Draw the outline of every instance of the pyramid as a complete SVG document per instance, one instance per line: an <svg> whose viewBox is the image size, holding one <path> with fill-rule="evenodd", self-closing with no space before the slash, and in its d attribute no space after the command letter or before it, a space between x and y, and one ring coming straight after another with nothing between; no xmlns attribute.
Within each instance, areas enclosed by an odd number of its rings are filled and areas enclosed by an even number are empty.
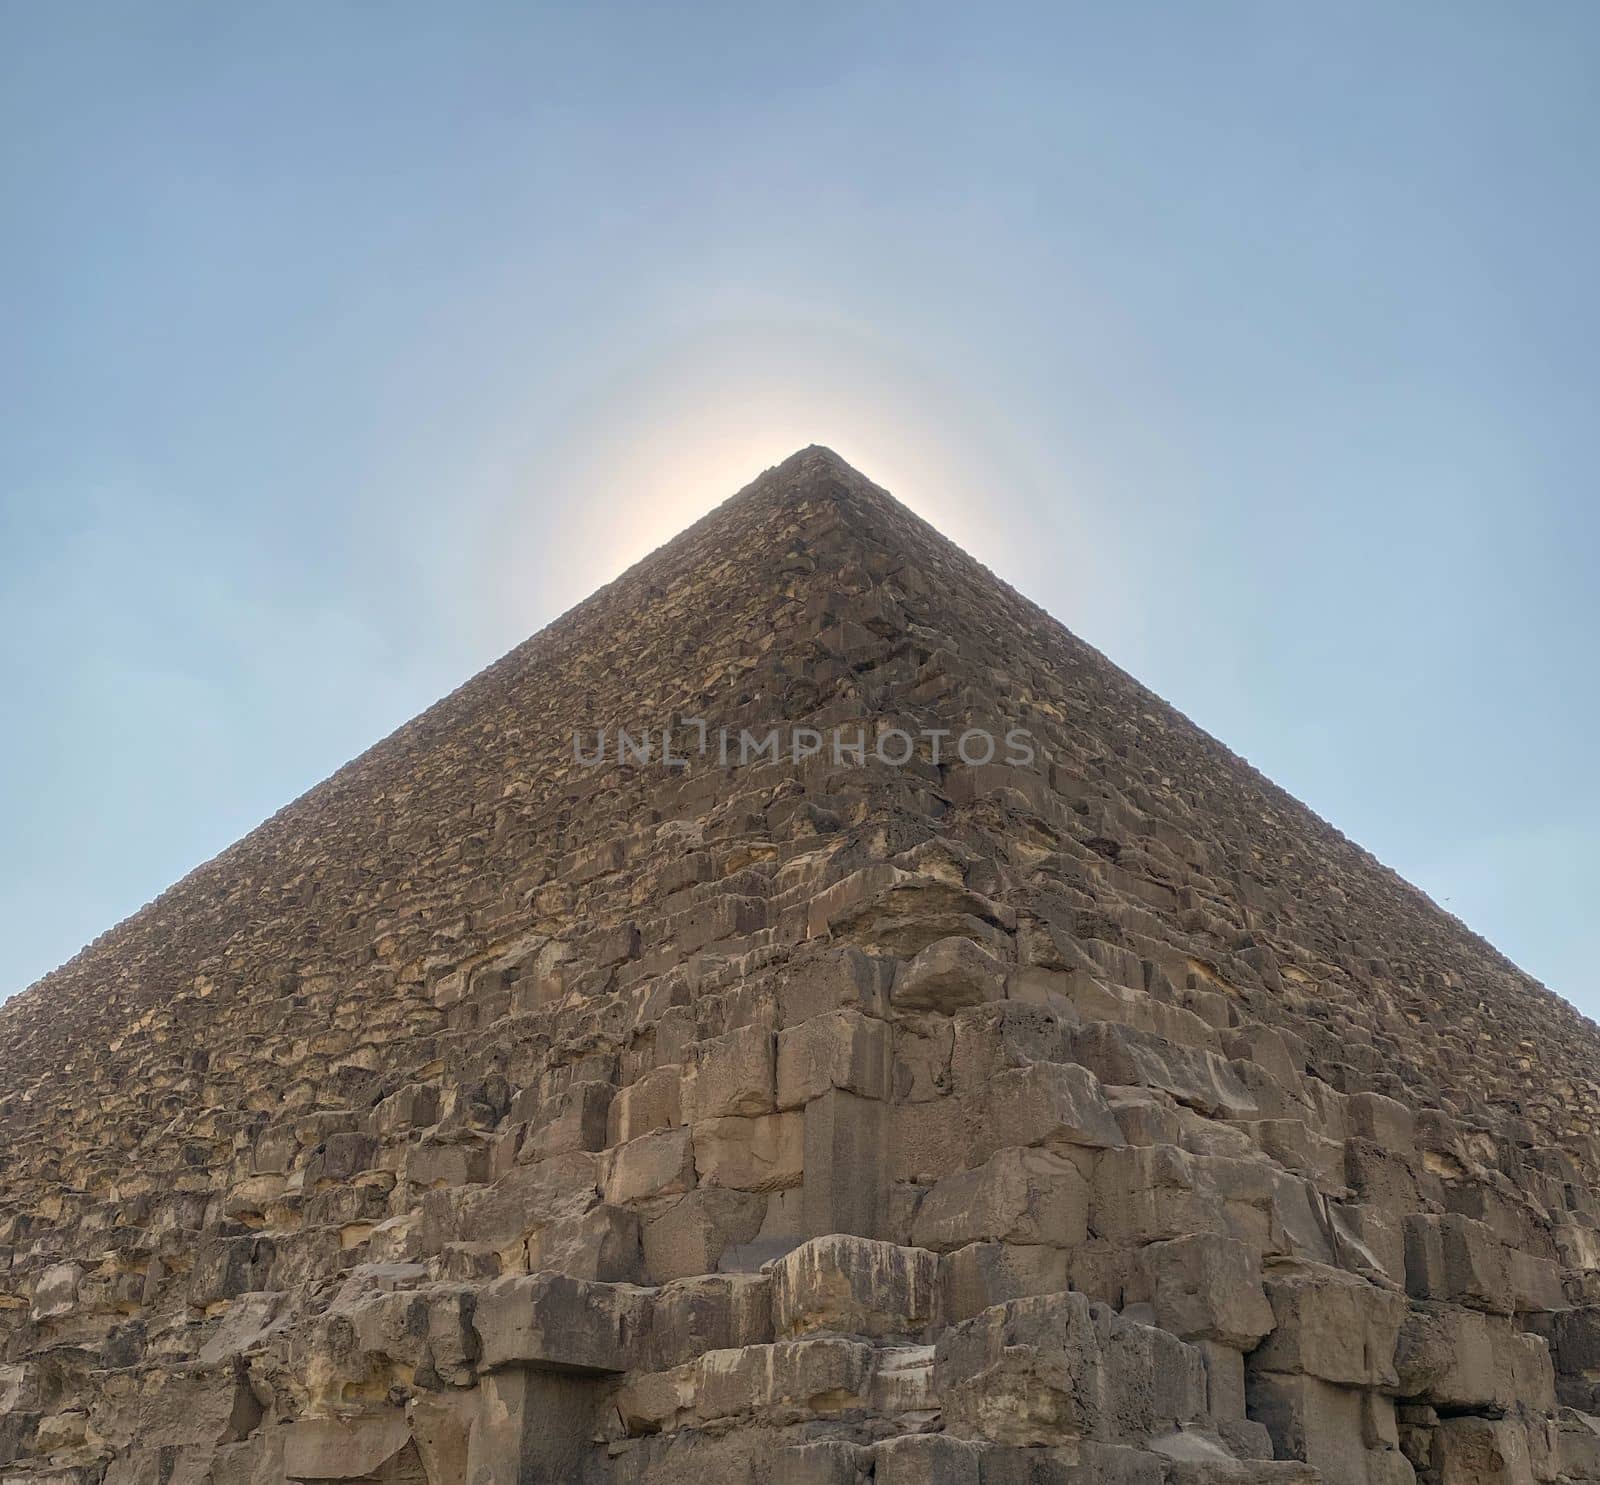
<svg viewBox="0 0 1600 1485"><path fill-rule="evenodd" d="M825 449L804 449L0 1009L0 1485L279 1485L283 1482L877 1485L1194 1485L1223 1481L1393 1485L1600 1479L1600 1034L1568 1006Z"/></svg>

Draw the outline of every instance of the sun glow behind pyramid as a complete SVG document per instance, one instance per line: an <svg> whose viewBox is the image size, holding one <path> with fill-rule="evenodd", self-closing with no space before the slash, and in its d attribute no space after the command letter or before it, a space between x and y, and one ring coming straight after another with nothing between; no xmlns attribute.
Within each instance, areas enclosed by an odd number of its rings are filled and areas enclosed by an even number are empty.
<svg viewBox="0 0 1600 1485"><path fill-rule="evenodd" d="M1062 496L1063 472L1036 458L977 388L940 382L919 367L916 347L891 345L854 326L835 324L826 329L748 320L643 353L573 403L562 445L529 450L520 470L515 461L505 471L507 516L491 554L515 629L545 621L661 544L770 466L774 450L821 444L833 449L987 563L1029 577L1030 552L1010 543L1005 510L1031 498L1065 528L1081 527L1089 517ZM562 552L532 584L527 566L529 551L538 548ZM1062 529L1062 540L1076 546L1084 530ZM563 492L561 507L541 497L548 488ZM997 464L996 450L1010 450L1008 463Z"/></svg>

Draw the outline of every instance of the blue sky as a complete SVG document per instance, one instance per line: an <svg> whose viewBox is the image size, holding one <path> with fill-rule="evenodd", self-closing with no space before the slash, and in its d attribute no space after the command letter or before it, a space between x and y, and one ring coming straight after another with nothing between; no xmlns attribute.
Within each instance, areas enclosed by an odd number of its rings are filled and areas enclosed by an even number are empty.
<svg viewBox="0 0 1600 1485"><path fill-rule="evenodd" d="M20 988L798 445L825 441L1591 1014L1600 1006L1588 935L1600 872L1596 673L1597 122L1600 10L1589 4L696 5L0 4L0 695L0 996Z"/></svg>

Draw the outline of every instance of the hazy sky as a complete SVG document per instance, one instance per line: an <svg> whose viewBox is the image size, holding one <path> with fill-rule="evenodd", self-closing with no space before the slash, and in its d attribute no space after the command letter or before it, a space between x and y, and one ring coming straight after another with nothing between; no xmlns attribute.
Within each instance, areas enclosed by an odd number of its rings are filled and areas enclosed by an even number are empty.
<svg viewBox="0 0 1600 1485"><path fill-rule="evenodd" d="M0 834L0 996L23 986L795 447L824 441L1583 1008L1600 1010L1591 940L1600 875L1596 540L1600 8L1591 3L975 5L120 4L0 2Z"/></svg>

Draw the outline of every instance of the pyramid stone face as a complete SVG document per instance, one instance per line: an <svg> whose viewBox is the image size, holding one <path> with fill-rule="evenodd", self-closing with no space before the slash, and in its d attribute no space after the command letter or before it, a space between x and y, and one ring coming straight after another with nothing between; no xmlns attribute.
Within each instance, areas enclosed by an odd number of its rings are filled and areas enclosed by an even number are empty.
<svg viewBox="0 0 1600 1485"><path fill-rule="evenodd" d="M786 1482L791 1485L1270 1481L1363 1485L1600 1479L1600 1036L1578 1014L823 449L785 463L0 1010L0 1480L9 1485L327 1482ZM739 737L776 728L780 750L739 758ZM618 760L618 729L654 748Z"/></svg>

